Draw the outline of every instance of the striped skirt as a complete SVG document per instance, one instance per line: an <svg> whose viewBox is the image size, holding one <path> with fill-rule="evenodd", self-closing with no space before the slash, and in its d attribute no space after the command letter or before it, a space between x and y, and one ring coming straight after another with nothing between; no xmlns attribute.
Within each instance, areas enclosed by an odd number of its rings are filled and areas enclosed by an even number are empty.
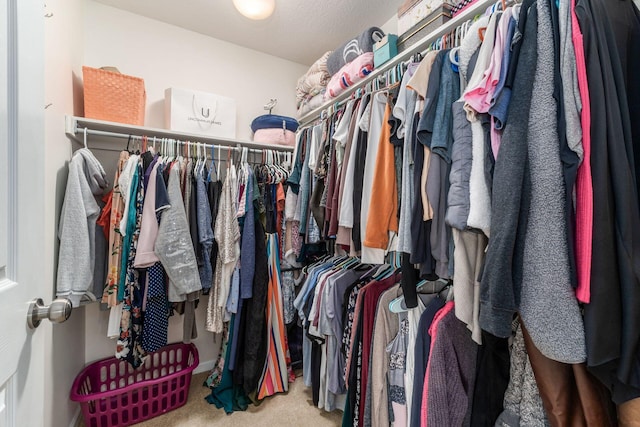
<svg viewBox="0 0 640 427"><path fill-rule="evenodd" d="M288 391L289 378L295 378L291 371L291 365L284 319L279 251L278 234L267 234L267 255L269 266L269 279L266 310L268 341L268 351L264 369L258 387L258 400L277 393Z"/></svg>

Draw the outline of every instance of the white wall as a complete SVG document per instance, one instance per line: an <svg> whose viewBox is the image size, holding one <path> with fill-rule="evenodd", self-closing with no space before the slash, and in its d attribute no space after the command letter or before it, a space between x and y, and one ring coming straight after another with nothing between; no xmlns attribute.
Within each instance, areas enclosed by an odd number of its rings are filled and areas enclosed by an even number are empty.
<svg viewBox="0 0 640 427"><path fill-rule="evenodd" d="M79 147L64 136L64 114L82 115L81 66L116 65L123 73L144 77L148 97L146 126L163 127L163 94L166 87L182 87L208 91L236 98L238 114L238 138L250 139L249 124L253 117L263 113L262 105L274 96L280 100L274 113L294 115L295 82L306 70L305 66L280 59L102 5L89 0L48 0L46 12L53 14L45 23L46 149L46 200L44 245L46 264L44 279L51 284L51 293L42 296L48 302L54 297L58 243L56 232L66 184L67 166L73 151ZM106 338L107 312L100 312L98 304L75 309L66 324L54 326L45 321L39 329L46 337L45 386L44 416L45 426L69 426L79 407L68 398L73 379L85 365L95 360L113 355L115 343ZM197 315L199 337L195 342L199 349L202 369L209 369L215 358L213 335L204 331L206 299L202 299ZM112 178L117 153L96 150L95 154L99 157ZM170 325L170 342L180 341L182 337L182 318L172 318Z"/></svg>
<svg viewBox="0 0 640 427"><path fill-rule="evenodd" d="M81 114L81 85L79 81L84 52L83 41L84 0L47 0L45 12L53 15L45 20L45 102L48 106L45 111L45 198L46 208L44 217L45 225L44 243L46 270L42 278L50 284L50 291L42 296L47 304L54 297L58 244L56 232L68 174L67 165L71 157L72 145L64 134L64 114ZM45 389L44 410L44 426L68 427L80 406L68 399L72 382L85 364L85 310L81 308L73 311L71 318L65 324L53 325L45 320L37 331L46 335L45 376L41 382Z"/></svg>
<svg viewBox="0 0 640 427"><path fill-rule="evenodd" d="M394 14L389 20L380 27L385 33L389 34L393 34L397 35L398 33L398 19L397 14Z"/></svg>
<svg viewBox="0 0 640 427"><path fill-rule="evenodd" d="M271 98L278 98L278 105L273 113L295 116L295 85L298 78L305 73L308 67L196 33L120 10L91 1L87 1L85 28L85 65L94 67L115 66L123 73L144 78L147 94L146 126L164 127L164 90L169 87L193 89L214 93L236 99L237 105L237 138L250 139L251 132L249 126L253 118L264 113L263 106Z"/></svg>
<svg viewBox="0 0 640 427"><path fill-rule="evenodd" d="M272 98L278 98L279 102L273 113L295 116L295 87L298 77L306 72L308 67L215 39L196 33L87 0L84 39L84 64L93 67L114 66L124 73L144 78L147 92L146 126L164 127L163 110L164 89L170 87L183 87L215 93L237 99L237 138L250 139L250 123L253 118L264 113L262 106ZM101 312L97 303L86 307L86 344L85 357L87 362L114 355L115 343L106 338L108 312ZM198 348L203 369L209 369L217 355L214 349L214 335L204 330L207 300L204 296L197 311L198 339L194 341ZM169 342L182 341L182 316L176 316L170 320ZM108 173L112 178L117 158L115 152L96 152Z"/></svg>

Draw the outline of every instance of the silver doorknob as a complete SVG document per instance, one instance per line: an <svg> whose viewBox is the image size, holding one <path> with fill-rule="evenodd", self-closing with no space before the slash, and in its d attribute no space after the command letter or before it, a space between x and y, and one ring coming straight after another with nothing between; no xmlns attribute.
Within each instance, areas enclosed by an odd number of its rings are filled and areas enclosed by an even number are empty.
<svg viewBox="0 0 640 427"><path fill-rule="evenodd" d="M32 329L37 328L43 319L48 319L52 322L57 323L61 323L65 321L70 317L72 309L72 304L70 300L65 298L54 299L49 306L44 306L42 298L36 298L30 304L27 319L28 326Z"/></svg>

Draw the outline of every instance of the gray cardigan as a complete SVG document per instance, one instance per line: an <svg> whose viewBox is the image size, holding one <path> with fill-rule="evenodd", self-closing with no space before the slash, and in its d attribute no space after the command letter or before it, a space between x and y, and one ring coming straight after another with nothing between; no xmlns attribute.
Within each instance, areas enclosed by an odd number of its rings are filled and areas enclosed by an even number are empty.
<svg viewBox="0 0 640 427"><path fill-rule="evenodd" d="M521 206L527 165L527 134L533 87L531 83L535 75L537 55L537 10L533 6L528 13L521 13L521 19L526 19L525 29L513 88L512 99L508 109L509 118L503 134L500 152L495 164L492 193L491 239L488 246L481 286L480 324L482 329L499 337L506 338L511 335L511 322L520 302L520 285L518 277L514 277L522 267L523 240L522 235L528 211L525 206ZM522 7L527 8L533 2L525 0Z"/></svg>
<svg viewBox="0 0 640 427"><path fill-rule="evenodd" d="M557 119L557 103L554 97L554 46L550 4L548 0L539 0L537 4L538 20L537 61L527 136L529 167L531 186L522 193L530 202L524 250L520 313L536 347L548 358L566 363L580 363L586 361L586 347L583 321L570 278L569 249L566 241L567 219L565 212L565 194Z"/></svg>
<svg viewBox="0 0 640 427"><path fill-rule="evenodd" d="M567 363L580 363L586 359L584 328L577 301L570 282L569 256L565 233L567 227L564 200L564 184L560 159L557 120L557 104L554 98L554 52L550 5L547 1L539 1L530 11L527 19L509 116L494 174L492 231L482 280L480 321L482 328L500 337L509 337L511 320L514 312L519 309L537 348L548 358Z"/></svg>

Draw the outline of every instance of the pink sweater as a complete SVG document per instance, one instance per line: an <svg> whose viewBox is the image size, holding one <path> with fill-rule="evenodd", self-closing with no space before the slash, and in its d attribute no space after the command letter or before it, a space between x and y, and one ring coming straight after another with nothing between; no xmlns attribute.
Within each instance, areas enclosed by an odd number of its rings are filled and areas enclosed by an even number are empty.
<svg viewBox="0 0 640 427"><path fill-rule="evenodd" d="M591 143L590 126L590 100L589 96L584 49L583 38L575 11L575 0L571 0L572 36L575 52L579 90L582 101L581 122L583 134L584 159L577 172L576 189L576 257L578 285L576 292L577 299L584 303L590 303L590 288L592 249L593 226L593 191L590 160Z"/></svg>

